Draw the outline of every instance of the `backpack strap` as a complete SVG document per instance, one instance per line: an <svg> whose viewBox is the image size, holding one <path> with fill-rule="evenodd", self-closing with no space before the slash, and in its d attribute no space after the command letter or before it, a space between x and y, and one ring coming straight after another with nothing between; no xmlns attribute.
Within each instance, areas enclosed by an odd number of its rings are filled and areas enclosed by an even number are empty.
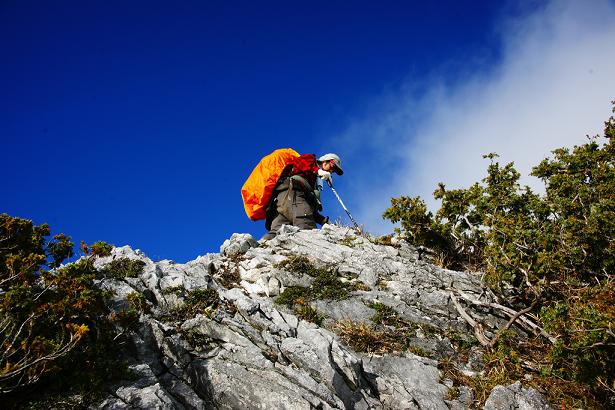
<svg viewBox="0 0 615 410"><path fill-rule="evenodd" d="M299 175L294 175L289 178L291 182L290 191L295 187L302 190L306 195L308 202L313 206L315 210L321 210L322 206L318 196L317 196L315 191L306 179Z"/></svg>

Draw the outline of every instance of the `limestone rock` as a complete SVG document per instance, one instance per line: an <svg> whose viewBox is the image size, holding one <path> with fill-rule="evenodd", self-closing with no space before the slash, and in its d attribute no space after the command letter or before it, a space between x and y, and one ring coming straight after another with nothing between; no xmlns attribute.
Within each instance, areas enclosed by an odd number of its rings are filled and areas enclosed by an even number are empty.
<svg viewBox="0 0 615 410"><path fill-rule="evenodd" d="M97 408L104 409L399 409L467 409L472 402L470 390L464 386L455 386L438 370L438 360L450 359L456 354L448 335L455 334L470 339L473 331L460 317L450 297L451 293L490 302L478 275L439 268L420 259L418 251L398 238L393 247L377 244L347 228L326 224L323 229L302 231L286 225L273 240L258 243L248 234L234 234L222 244L219 254L207 254L185 264L163 261L155 262L128 247L115 248L110 256L96 261L100 268L119 256L142 260L146 266L138 278L102 281L101 285L114 292L113 306L117 311L127 307L126 297L134 291L146 297L152 313L141 313L138 329L131 334L133 346L127 350L127 359L138 377L109 387L112 394ZM407 339L422 357L406 351L380 354L353 351L335 332L334 324L340 320L373 325L378 306L393 309L400 319L413 325ZM349 290L341 299L307 299L302 303L324 318L321 326L308 322L309 316L275 302L276 297L292 287L317 293L323 285L311 272L292 269L280 262L298 256L305 257L314 267L327 270ZM495 388L484 408L491 409L551 408L538 392L515 385ZM190 291L213 288L220 297L216 305L190 317L179 317L167 314L182 305ZM473 309L472 315L497 329L509 320L495 312ZM462 371L479 372L480 352L475 348L464 362L455 364ZM221 281L228 272L236 274L233 280ZM455 399L448 396L453 387L459 393Z"/></svg>
<svg viewBox="0 0 615 410"><path fill-rule="evenodd" d="M236 233L231 236L232 237L224 242L220 248L220 252L226 256L231 256L239 254L245 254L250 248L258 246L258 242L254 239L248 234L238 234Z"/></svg>
<svg viewBox="0 0 615 410"><path fill-rule="evenodd" d="M519 381L508 386L496 386L491 393L484 406L484 410L552 410L553 408L539 392L532 388L524 388Z"/></svg>

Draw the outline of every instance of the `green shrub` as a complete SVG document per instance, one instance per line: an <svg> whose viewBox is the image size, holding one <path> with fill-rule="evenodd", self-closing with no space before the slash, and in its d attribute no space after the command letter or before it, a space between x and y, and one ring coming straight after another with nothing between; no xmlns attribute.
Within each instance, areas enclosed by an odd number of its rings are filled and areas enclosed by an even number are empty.
<svg viewBox="0 0 615 410"><path fill-rule="evenodd" d="M298 299L311 299L310 288L303 287L297 286L291 286L286 288L285 288L275 300L276 304L284 305L288 307L293 307L295 303Z"/></svg>
<svg viewBox="0 0 615 410"><path fill-rule="evenodd" d="M343 300L349 298L351 290L352 292L357 286L349 282L343 282L333 273L327 272L323 272L316 277L312 284L311 288L315 299Z"/></svg>
<svg viewBox="0 0 615 410"><path fill-rule="evenodd" d="M342 300L348 298L351 290L356 290L360 285L342 282L336 275L332 268L317 268L305 256L293 256L277 265L278 268L287 270L294 273L305 274L315 278L311 286L307 287L296 286L288 287L274 300L276 304L284 305L293 309L294 313L301 319L306 320L321 325L325 317L308 304L312 301L324 299L331 300Z"/></svg>
<svg viewBox="0 0 615 410"><path fill-rule="evenodd" d="M68 236L61 234L48 239L51 229L46 225L34 226L31 221L2 214L0 218L0 329L0 392L3 404L8 407L18 407L30 402L32 407L45 401L45 397L60 392L88 391L87 400L93 398L104 382L123 376L125 371L118 345L123 341L121 325L115 321L106 305L110 295L93 284L101 275L94 267L93 256L85 257L76 262L60 267L63 261L72 255L73 244Z"/></svg>
<svg viewBox="0 0 615 410"><path fill-rule="evenodd" d="M276 299L277 304L292 306L295 300L301 298L308 301L325 299L330 300L342 300L346 299L350 296L350 292L356 289L357 285L349 282L344 283L337 277L333 274L329 273L323 273L315 279L310 287L303 287L299 286L287 287Z"/></svg>
<svg viewBox="0 0 615 410"><path fill-rule="evenodd" d="M284 305L292 309L296 316L300 319L308 321L316 324L320 326L326 317L320 313L309 305L309 301L313 300L312 287L309 288L296 286L294 287L287 287L275 300L276 304Z"/></svg>
<svg viewBox="0 0 615 410"><path fill-rule="evenodd" d="M105 257L110 255L113 248L113 245L107 243L102 241L98 241L91 245L90 246L90 251L92 255L101 257Z"/></svg>
<svg viewBox="0 0 615 410"><path fill-rule="evenodd" d="M145 262L136 259L124 258L117 258L108 263L101 271L101 274L106 277L116 279L131 278L138 277L143 271L145 264Z"/></svg>
<svg viewBox="0 0 615 410"><path fill-rule="evenodd" d="M80 244L81 251L85 254L99 257L103 257L110 256L114 246L103 241L98 241L91 245L87 245L83 240Z"/></svg>
<svg viewBox="0 0 615 410"><path fill-rule="evenodd" d="M151 310L146 298L142 293L135 292L131 292L126 298L130 305L132 309L140 313L149 313Z"/></svg>
<svg viewBox="0 0 615 410"><path fill-rule="evenodd" d="M406 326L407 322L403 321L400 317L397 311L391 307L381 303L377 302L373 302L369 304L370 308L374 309L376 313L372 317L371 319L374 323L383 325L392 326L398 328Z"/></svg>
<svg viewBox="0 0 615 410"><path fill-rule="evenodd" d="M614 345L615 339L612 334L612 330L615 316L615 290L612 283L604 282L600 285L582 289L574 292L570 299L566 301L561 300L544 307L541 312L541 317L547 331L559 336L557 343L551 351L552 369L555 375L590 384L594 383L605 384L611 380L615 374Z"/></svg>
<svg viewBox="0 0 615 410"><path fill-rule="evenodd" d="M312 285L308 287L294 286L288 287L275 299L275 303L292 308L297 316L302 319L307 320L320 325L325 318L308 304L311 301L324 299L331 300L342 300L346 299L350 296L350 292L360 287L364 289L360 284L344 283L336 275L332 268L316 268L305 256L293 256L277 265L278 268L287 270L295 273L308 275L314 277Z"/></svg>
<svg viewBox="0 0 615 410"><path fill-rule="evenodd" d="M295 304L294 311L298 318L321 326L325 318L325 316L312 307L303 300L302 299L298 299Z"/></svg>
<svg viewBox="0 0 615 410"><path fill-rule="evenodd" d="M296 255L290 257L274 266L278 267L276 268L287 270L287 271L299 274L305 274L312 277L316 277L324 273L330 272L330 269L324 268L318 268L313 265L307 257L300 255Z"/></svg>
<svg viewBox="0 0 615 410"><path fill-rule="evenodd" d="M196 289L189 292L185 300L185 305L195 312L200 312L209 307L217 307L220 301L219 295L217 290L213 289Z"/></svg>
<svg viewBox="0 0 615 410"><path fill-rule="evenodd" d="M213 289L195 289L190 291L189 291L184 300L183 304L171 310L166 318L172 320L185 320L190 317L194 317L199 314L202 314L208 317L212 318L220 305L220 298L217 290Z"/></svg>

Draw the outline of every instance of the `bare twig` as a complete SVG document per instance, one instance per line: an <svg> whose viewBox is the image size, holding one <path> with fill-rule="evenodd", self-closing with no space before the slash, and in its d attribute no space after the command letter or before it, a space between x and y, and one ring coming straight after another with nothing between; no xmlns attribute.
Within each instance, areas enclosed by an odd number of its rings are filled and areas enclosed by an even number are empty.
<svg viewBox="0 0 615 410"><path fill-rule="evenodd" d="M4 346L2 347L3 351L2 357L2 361L6 360L10 355L12 349L17 339L23 330L26 324L32 320L36 314L32 313L20 326L8 346Z"/></svg>
<svg viewBox="0 0 615 410"><path fill-rule="evenodd" d="M484 302L471 297L463 292L455 289L446 289L450 292L454 292L458 294L461 298L475 305L489 307L500 310L512 317L518 314L518 312L508 307L504 306L500 304L489 302ZM537 324L526 317L522 315L515 319L523 324L528 328L533 331L537 331L538 332L552 343L555 343L556 338L547 333L544 329ZM524 313L527 315L529 312Z"/></svg>
<svg viewBox="0 0 615 410"><path fill-rule="evenodd" d="M615 389L612 388L606 383L604 381L601 377L598 377L596 380L599 384L605 388L613 394L615 394Z"/></svg>
<svg viewBox="0 0 615 410"><path fill-rule="evenodd" d="M476 227L471 223L466 215L463 215L464 220L473 232L476 230Z"/></svg>
<svg viewBox="0 0 615 410"><path fill-rule="evenodd" d="M0 375L0 384L16 377L20 377L20 379L16 385L12 388L2 389L2 392L9 392L23 385L23 378L25 375L27 370L40 363L54 360L64 355L74 348L80 339L81 338L71 333L70 340L65 344L52 353L41 357L4 374ZM42 373L42 371L40 371L35 374L27 377L38 379ZM26 385L32 383L31 379Z"/></svg>
<svg viewBox="0 0 615 410"><path fill-rule="evenodd" d="M5 278L0 281L0 287L4 285L5 283L9 283L10 282L19 276L19 273L15 274L12 274L12 275Z"/></svg>
<svg viewBox="0 0 615 410"><path fill-rule="evenodd" d="M52 284L50 284L44 288L33 300L36 301L49 289L52 287Z"/></svg>
<svg viewBox="0 0 615 410"><path fill-rule="evenodd" d="M527 313L532 310L535 306L538 300L536 299L530 306L518 312L510 318L510 319L506 324L491 341L489 347L495 347L496 344L502 331L504 331L510 328L514 322L526 313Z"/></svg>
<svg viewBox="0 0 615 410"><path fill-rule="evenodd" d="M582 350L587 350L592 349L597 347L608 346L615 346L615 343L608 343L600 342L596 342L590 346L586 346L579 349ZM572 350L574 349L569 349Z"/></svg>
<svg viewBox="0 0 615 410"><path fill-rule="evenodd" d="M473 328L475 335L480 343L484 346L488 347L491 345L491 341L489 339L484 333L482 324L475 321L463 308L456 297L453 292L449 292L450 297L459 313L464 320Z"/></svg>

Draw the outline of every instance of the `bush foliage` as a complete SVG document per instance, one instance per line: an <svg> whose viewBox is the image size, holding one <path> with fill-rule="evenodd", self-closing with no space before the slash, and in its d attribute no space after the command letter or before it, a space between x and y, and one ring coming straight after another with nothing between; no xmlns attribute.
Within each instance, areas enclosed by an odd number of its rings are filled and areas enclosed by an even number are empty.
<svg viewBox="0 0 615 410"><path fill-rule="evenodd" d="M613 325L615 317L615 293L612 289L615 265L615 120L612 116L605 124L604 136L589 137L586 143L570 149L560 148L533 168L532 175L541 179L545 185L545 194L538 194L519 184L520 174L511 163L500 165L495 154L485 155L490 161L485 179L465 189L448 189L441 182L434 193L435 198L441 200L441 206L434 215L420 197L393 198L383 217L401 225L398 230L408 241L434 249L448 267L482 270L489 285L516 309L534 306L533 313L556 341L548 348L549 363L543 366L543 373L587 385L600 399L612 400L615 395L615 335Z"/></svg>
<svg viewBox="0 0 615 410"><path fill-rule="evenodd" d="M73 244L70 238L60 233L50 238L50 227L45 224L36 227L31 221L2 214L0 220L0 390L4 403L21 404L30 400L41 392L64 391L80 387L91 392L105 381L124 374L125 366L121 365L119 348L124 330L117 314L112 313L106 305L110 295L95 285L95 281L104 278L105 274L94 267L94 255L108 255L112 246L99 242L90 247L83 244L90 254L73 263L62 265L65 260L73 255Z"/></svg>

